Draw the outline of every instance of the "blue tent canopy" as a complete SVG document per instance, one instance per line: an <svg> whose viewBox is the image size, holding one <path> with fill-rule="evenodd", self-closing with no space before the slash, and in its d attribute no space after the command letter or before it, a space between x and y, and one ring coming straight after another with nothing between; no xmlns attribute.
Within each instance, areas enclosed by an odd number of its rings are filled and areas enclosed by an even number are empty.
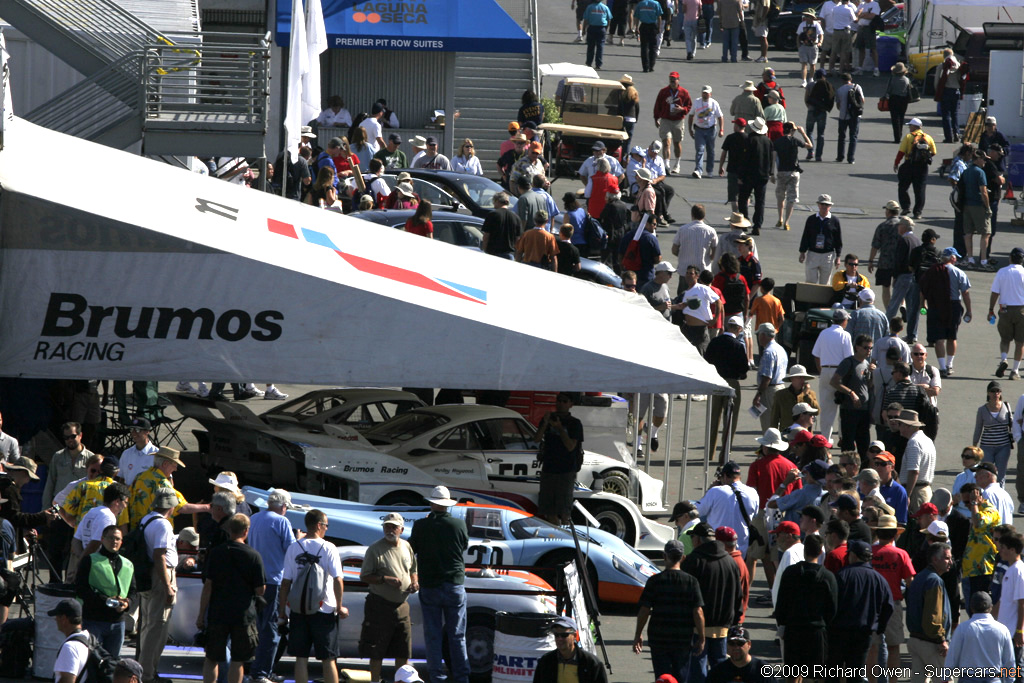
<svg viewBox="0 0 1024 683"><path fill-rule="evenodd" d="M329 47L392 50L417 50L474 52L529 53L532 48L532 38L493 0L322 0L324 17ZM287 48L290 38L291 0L277 0L276 43Z"/></svg>

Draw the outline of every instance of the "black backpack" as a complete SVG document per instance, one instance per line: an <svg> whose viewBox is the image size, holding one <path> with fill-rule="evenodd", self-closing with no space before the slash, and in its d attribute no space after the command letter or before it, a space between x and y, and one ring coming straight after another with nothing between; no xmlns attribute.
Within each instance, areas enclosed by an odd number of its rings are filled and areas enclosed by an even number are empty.
<svg viewBox="0 0 1024 683"><path fill-rule="evenodd" d="M864 107L864 96L860 86L853 83L847 93L846 104L846 109L847 113L850 118L856 118L863 115Z"/></svg>
<svg viewBox="0 0 1024 683"><path fill-rule="evenodd" d="M608 247L609 239L607 233L598 220L587 214L584 219L582 226L586 243L588 254L603 253Z"/></svg>
<svg viewBox="0 0 1024 683"><path fill-rule="evenodd" d="M86 664L81 673L76 678L76 683L86 676L87 683L112 683L118 659L113 657L107 652L93 634L78 633L69 637L67 640L72 640L82 643L88 648L89 654Z"/></svg>
<svg viewBox="0 0 1024 683"><path fill-rule="evenodd" d="M927 141L922 133L918 133L915 137L911 147L909 158L910 163L915 166L926 166L931 164L933 155ZM961 173L961 180L963 177L963 173Z"/></svg>
<svg viewBox="0 0 1024 683"><path fill-rule="evenodd" d="M724 312L726 316L729 316L741 313L746 310L746 297L747 288L742 278L739 274L735 274L731 277L727 277L722 288L722 292L724 300Z"/></svg>
<svg viewBox="0 0 1024 683"><path fill-rule="evenodd" d="M148 550L144 534L146 528L161 517L155 516L129 533L125 538L120 551L121 556L128 559L133 565L137 589L140 593L152 589L152 576L154 564L151 555Z"/></svg>

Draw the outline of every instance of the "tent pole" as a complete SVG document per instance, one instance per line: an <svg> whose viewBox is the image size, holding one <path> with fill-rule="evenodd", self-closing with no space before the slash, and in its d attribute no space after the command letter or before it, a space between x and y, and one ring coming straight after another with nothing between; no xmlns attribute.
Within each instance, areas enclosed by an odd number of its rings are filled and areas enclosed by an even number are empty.
<svg viewBox="0 0 1024 683"><path fill-rule="evenodd" d="M644 421L645 427L647 431L648 437L645 442L644 447L645 464L644 469L645 473L649 473L652 456L650 441L650 433L652 432L653 408L654 394L650 394Z"/></svg>
<svg viewBox="0 0 1024 683"><path fill-rule="evenodd" d="M282 198L286 198L287 184L287 165L289 160L288 155L287 144L285 144L282 155L282 164L284 168L282 173L282 169L276 169L277 172L282 174L281 182L282 188L281 194Z"/></svg>
<svg viewBox="0 0 1024 683"><path fill-rule="evenodd" d="M739 418L735 414L735 398L730 398L726 406L724 413L726 417L725 424L725 431L723 432L722 443L723 454L722 461L728 461L730 456L732 436L732 421Z"/></svg>
<svg viewBox="0 0 1024 683"><path fill-rule="evenodd" d="M631 411L633 415L634 421L633 462L634 467L638 466L639 460L639 445L641 434L640 424L641 420L639 413L639 393L635 393L631 396L630 403Z"/></svg>
<svg viewBox="0 0 1024 683"><path fill-rule="evenodd" d="M662 502L663 506L667 506L668 496L668 483L670 479L671 467L670 455L672 439L672 422L674 395L668 394L669 398L668 403L668 409L665 427L667 434L666 443L666 447L664 451L664 461L662 481L663 481L663 487Z"/></svg>
<svg viewBox="0 0 1024 683"><path fill-rule="evenodd" d="M710 426L711 424L712 402L714 399L713 395L709 393L706 397L705 441L704 444L704 486L702 491L706 491L708 483L708 470L710 462L711 436Z"/></svg>
<svg viewBox="0 0 1024 683"><path fill-rule="evenodd" d="M684 427L682 457L682 461L680 471L678 497L679 500L684 500L684 492L685 480L688 456L690 419L691 405L691 395L687 393L684 420Z"/></svg>

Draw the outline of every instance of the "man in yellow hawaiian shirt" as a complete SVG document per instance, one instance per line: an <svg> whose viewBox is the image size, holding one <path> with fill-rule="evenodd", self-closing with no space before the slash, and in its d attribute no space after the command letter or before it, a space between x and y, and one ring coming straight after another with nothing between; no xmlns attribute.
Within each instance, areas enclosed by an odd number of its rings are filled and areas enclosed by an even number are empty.
<svg viewBox="0 0 1024 683"><path fill-rule="evenodd" d="M992 533L994 528L1000 524L1001 518L998 510L987 502L977 484L969 483L961 487L960 492L962 500L971 513L971 526L962 561L962 572L965 594L972 595L977 592L989 590L997 556L997 550Z"/></svg>
<svg viewBox="0 0 1024 683"><path fill-rule="evenodd" d="M174 489L172 474L180 467L185 467L180 457L180 451L166 447L161 447L154 455L154 466L138 475L132 485L129 506L130 529L134 529L152 509L152 504L157 491L163 488ZM209 512L209 504L192 504L187 502L182 494L175 489L178 501L171 515Z"/></svg>

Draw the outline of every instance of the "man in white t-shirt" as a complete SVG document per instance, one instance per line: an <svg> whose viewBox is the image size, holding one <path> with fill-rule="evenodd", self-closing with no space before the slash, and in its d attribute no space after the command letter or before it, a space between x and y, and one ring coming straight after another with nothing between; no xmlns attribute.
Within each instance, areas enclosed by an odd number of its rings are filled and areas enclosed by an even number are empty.
<svg viewBox="0 0 1024 683"><path fill-rule="evenodd" d="M717 316L721 314L723 306L720 296L709 287L698 282L699 274L699 265L689 264L686 268L682 280L685 284L681 299L684 306L682 310L684 321L680 327L683 334L695 347L702 357L710 340L708 328Z"/></svg>
<svg viewBox="0 0 1024 683"><path fill-rule="evenodd" d="M371 149L373 155L387 144L382 137L382 125L380 121L384 113L384 107L376 102L371 109L371 115L365 119L360 123L360 127L366 132L366 143Z"/></svg>
<svg viewBox="0 0 1024 683"><path fill-rule="evenodd" d="M999 333L1000 362L995 375L1002 378L1008 366L1007 359L1011 340L1014 344L1014 358L1011 379L1015 379L1019 375L1022 356L1024 352L1024 265L1024 249L1014 246L1009 255L1010 263L998 271L994 278L991 290L988 314L990 321L996 314L995 307L998 300L999 306L997 329Z"/></svg>
<svg viewBox="0 0 1024 683"><path fill-rule="evenodd" d="M935 473L936 461L936 450L934 442L920 430L925 425L919 419L917 411L902 410L898 419L892 421L898 425L901 434L907 441L901 466L899 480L906 490L909 498L909 513L913 515L922 504L930 501L932 493L931 484Z"/></svg>
<svg viewBox="0 0 1024 683"><path fill-rule="evenodd" d="M103 505L99 505L89 510L77 525L74 536L81 544L83 557L98 551L100 545L103 530L108 526L117 525L117 519L127 507L130 491L124 483L114 482L103 490ZM127 534L127 528L122 528L123 533Z"/></svg>
<svg viewBox="0 0 1024 683"><path fill-rule="evenodd" d="M132 418L130 432L134 442L133 446L123 451L120 460L121 474L126 484L130 487L138 474L152 467L154 463L153 454L157 452L158 448L150 439L151 424L148 419L141 417Z"/></svg>
<svg viewBox="0 0 1024 683"><path fill-rule="evenodd" d="M335 546L324 539L328 526L327 517L322 511L314 509L305 514L306 537L289 546L284 558L284 575L281 583L278 602L279 618L289 622L289 634L288 653L296 658L294 673L295 683L308 683L308 656L312 647L315 656L322 662L324 683L338 683L338 673L335 660L339 655L338 641L339 619L348 617L348 609L343 606L343 581L341 561ZM298 610L298 605L289 605L289 594L292 584L298 577L307 560L307 555L315 557L317 562L324 571L327 584L324 588L322 602L317 614L299 614L296 610L289 614L288 607Z"/></svg>
<svg viewBox="0 0 1024 683"><path fill-rule="evenodd" d="M151 512L142 518L140 525L143 530L147 552L151 555L154 565L152 585L150 589L141 593L140 615L141 627L139 638L138 659L143 668L145 681L156 681L159 659L167 643L171 615L175 602L177 590L175 572L178 561L176 538L169 518L179 503L176 491L169 488L160 488L154 495Z"/></svg>
<svg viewBox="0 0 1024 683"><path fill-rule="evenodd" d="M1024 563L1021 558L1024 541L1019 534L1003 534L997 543L999 558L1008 565L1001 582L1000 598L993 610L993 617L1007 628L1011 635L1014 648L1014 662L1019 666L1021 662L1021 655L1024 648Z"/></svg>
<svg viewBox="0 0 1024 683"><path fill-rule="evenodd" d="M776 544L781 554L771 591L773 605L777 604L778 593L782 576L787 568L804 560L804 552L803 545L800 539L800 529L796 522L790 521L783 521L774 529L768 532L776 536Z"/></svg>
<svg viewBox="0 0 1024 683"><path fill-rule="evenodd" d="M871 26L873 19L881 14L879 3L874 0L864 0L857 9L856 44L858 59L854 73L859 74L864 73L865 53L869 51L872 59L873 73L875 77L879 76L877 47L876 42L877 33Z"/></svg>
<svg viewBox="0 0 1024 683"><path fill-rule="evenodd" d="M84 672L90 651L88 644L91 638L89 633L82 629L82 609L79 601L66 599L61 601L46 614L55 618L57 629L66 637L58 652L54 665L54 683L92 683Z"/></svg>

